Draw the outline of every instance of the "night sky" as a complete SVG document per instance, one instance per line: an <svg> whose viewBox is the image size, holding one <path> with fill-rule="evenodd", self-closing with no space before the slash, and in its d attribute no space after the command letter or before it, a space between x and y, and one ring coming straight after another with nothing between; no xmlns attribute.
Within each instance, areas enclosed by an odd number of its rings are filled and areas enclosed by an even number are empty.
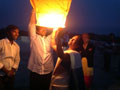
<svg viewBox="0 0 120 90"><path fill-rule="evenodd" d="M67 26L66 28L72 32L79 33L85 33L83 32L91 33L104 34L108 34L112 32L120 36L120 0L73 0L72 3L70 11L67 19L66 26ZM29 0L0 0L0 28L1 28L5 27L10 24L14 24L20 27L21 30L27 30L27 27L29 19L30 12L31 10L31 6Z"/></svg>

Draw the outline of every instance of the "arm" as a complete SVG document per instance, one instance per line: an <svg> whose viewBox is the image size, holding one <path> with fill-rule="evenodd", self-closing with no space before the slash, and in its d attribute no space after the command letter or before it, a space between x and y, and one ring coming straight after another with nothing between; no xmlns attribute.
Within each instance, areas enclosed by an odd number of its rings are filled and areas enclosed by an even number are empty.
<svg viewBox="0 0 120 90"><path fill-rule="evenodd" d="M11 67L16 71L17 70L20 62L20 50L18 46L18 50L14 61L14 65Z"/></svg>
<svg viewBox="0 0 120 90"><path fill-rule="evenodd" d="M4 71L7 75L9 71L5 68L1 58L0 59L0 70ZM4 45L2 40L0 40L0 57L1 55L2 54Z"/></svg>
<svg viewBox="0 0 120 90"><path fill-rule="evenodd" d="M1 61L0 62L0 69L2 69L3 65Z"/></svg>
<svg viewBox="0 0 120 90"><path fill-rule="evenodd" d="M51 46L55 52L56 50L56 30L53 30L52 35L51 44Z"/></svg>
<svg viewBox="0 0 120 90"><path fill-rule="evenodd" d="M2 47L3 49L3 43L1 39L0 42L0 57L2 53L2 49L3 51ZM3 64L1 58L0 59L0 69L4 68L3 67Z"/></svg>
<svg viewBox="0 0 120 90"><path fill-rule="evenodd" d="M52 43L53 47L52 45L53 48L56 52L58 56L61 60L63 60L61 64L64 68L65 66L65 69L69 70L70 64L71 64L70 59L70 55L66 53L64 53L62 48L61 37L62 35L60 31L55 31L54 30L52 39ZM67 64L66 65L66 63L67 63Z"/></svg>
<svg viewBox="0 0 120 90"><path fill-rule="evenodd" d="M58 39L56 40L57 50L56 50L58 57L61 57L59 58L64 59L64 55L65 56L63 51L62 46L61 40L59 35L58 34Z"/></svg>
<svg viewBox="0 0 120 90"><path fill-rule="evenodd" d="M28 27L29 33L30 38L33 38L36 34L36 24L35 26L36 22L36 19L35 12L36 11L32 10L29 23Z"/></svg>
<svg viewBox="0 0 120 90"><path fill-rule="evenodd" d="M66 58L65 57L65 55L62 48L61 37L62 34L60 29L56 31L53 31L52 40L51 45L52 47L56 52L59 58L60 57L62 59Z"/></svg>

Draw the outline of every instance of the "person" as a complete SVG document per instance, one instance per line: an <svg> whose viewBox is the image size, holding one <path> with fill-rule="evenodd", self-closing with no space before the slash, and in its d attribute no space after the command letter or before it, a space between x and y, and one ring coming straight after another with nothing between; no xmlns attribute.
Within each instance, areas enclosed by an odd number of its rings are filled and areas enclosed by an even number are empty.
<svg viewBox="0 0 120 90"><path fill-rule="evenodd" d="M31 50L28 64L28 68L30 71L30 90L36 90L34 89L43 90L47 90L49 89L50 79L51 81L51 76L53 69L54 65L53 64L53 59L51 43L52 33L48 31L52 31L52 29L40 26L37 26L35 25L36 23L35 11L33 9L32 11L28 28L29 30L30 44L30 48Z"/></svg>
<svg viewBox="0 0 120 90"><path fill-rule="evenodd" d="M84 79L86 87L86 89L90 90L92 84L93 78L93 73L94 59L94 49L95 49L94 45L90 42L90 38L88 34L87 33L83 33L85 34L82 34L82 37L83 43L82 43L80 52L82 56L82 64L84 75Z"/></svg>
<svg viewBox="0 0 120 90"><path fill-rule="evenodd" d="M17 26L13 25L8 25L6 29L6 33L7 37L3 39L0 40L0 90L13 90L14 86L14 80L15 74L18 68L20 60L20 50L19 46L15 41L15 39L16 41L19 35L19 28Z"/></svg>
<svg viewBox="0 0 120 90"><path fill-rule="evenodd" d="M114 33L111 33L108 38L109 39L108 42L107 41L104 45L104 69L106 72L110 71L110 68L112 59L111 58L116 55L117 50L116 46L116 42ZM114 63L116 61L114 57Z"/></svg>
<svg viewBox="0 0 120 90"><path fill-rule="evenodd" d="M53 38L53 42L52 45L58 56L57 62L55 66L54 70L52 74L51 82L50 86L50 90L82 90L86 89L84 87L84 81L82 67L81 60L80 62L81 56L79 52L80 45L79 45L81 41L81 40L80 36L75 36L70 39L68 43L69 47L66 51L63 52L61 40L61 32L60 34L61 29L58 29L60 30L55 33L57 33L56 36L57 37L56 42Z"/></svg>

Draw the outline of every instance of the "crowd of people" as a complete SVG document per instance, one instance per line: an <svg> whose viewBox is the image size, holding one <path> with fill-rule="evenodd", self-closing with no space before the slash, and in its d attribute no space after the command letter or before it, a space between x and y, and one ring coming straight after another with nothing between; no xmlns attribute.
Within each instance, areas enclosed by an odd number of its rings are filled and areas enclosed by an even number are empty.
<svg viewBox="0 0 120 90"><path fill-rule="evenodd" d="M36 11L32 10L29 24L28 26L30 42L30 54L28 64L28 69L30 72L30 77L29 82L30 80L29 89L32 90L36 90L34 89L43 90L90 90L92 89L92 85L94 73L94 59L95 45L91 42L90 37L87 33L85 33L81 35L76 35L69 39L68 39L68 37L63 36L67 34L63 33L63 28L59 28L57 31L50 28L40 26L36 26L36 17L35 12ZM18 39L19 33L19 29L17 26L13 25L9 25L6 29L6 38L0 40L0 90L13 90L14 86L14 80L15 74L18 69L20 61L20 50L19 45L14 41ZM56 63L53 62L55 62L53 54L54 50L56 52L57 58ZM67 39L65 42L66 37ZM107 60L109 59L104 59ZM105 63L106 65L106 60ZM107 69L108 71L108 66Z"/></svg>

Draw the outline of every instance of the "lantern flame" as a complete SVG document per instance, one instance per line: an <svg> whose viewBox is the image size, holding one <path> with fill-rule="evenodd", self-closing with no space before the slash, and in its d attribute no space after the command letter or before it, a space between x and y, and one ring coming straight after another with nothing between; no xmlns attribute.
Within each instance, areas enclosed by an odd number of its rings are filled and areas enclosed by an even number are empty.
<svg viewBox="0 0 120 90"><path fill-rule="evenodd" d="M40 26L51 28L54 28L54 30L58 28L64 28L65 26L66 18L70 9L70 7L72 0L30 0L30 2L33 8L35 9L36 13L37 24L35 25Z"/></svg>
<svg viewBox="0 0 120 90"><path fill-rule="evenodd" d="M66 17L62 14L52 13L50 14L39 14L35 15L37 16L37 24L35 25L41 26L53 28L57 28L60 27L64 28L65 26L65 21L67 21L63 18Z"/></svg>

